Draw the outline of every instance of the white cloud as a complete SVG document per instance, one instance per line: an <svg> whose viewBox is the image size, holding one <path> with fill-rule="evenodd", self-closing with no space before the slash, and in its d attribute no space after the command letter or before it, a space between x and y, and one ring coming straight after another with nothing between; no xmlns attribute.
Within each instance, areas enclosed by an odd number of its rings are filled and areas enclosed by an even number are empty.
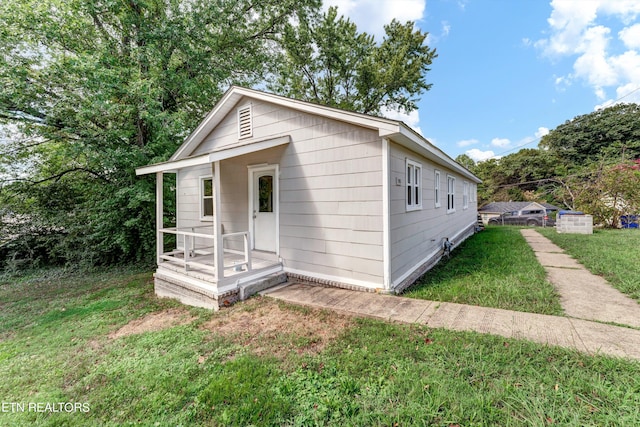
<svg viewBox="0 0 640 427"><path fill-rule="evenodd" d="M511 143L511 141L509 139L505 138L493 138L490 144L496 147L504 148L510 145Z"/></svg>
<svg viewBox="0 0 640 427"><path fill-rule="evenodd" d="M618 87L616 91L617 97L621 102L628 103L636 103L640 104L640 84L636 83L630 83L620 87Z"/></svg>
<svg viewBox="0 0 640 427"><path fill-rule="evenodd" d="M600 104L599 104L594 107L594 111L609 107L617 103L635 103L640 104L640 85L636 83L628 83L628 84L621 86L616 89L616 99L609 99Z"/></svg>
<svg viewBox="0 0 640 427"><path fill-rule="evenodd" d="M374 35L379 42L384 35L384 25L389 23L394 18L403 23L407 21L417 21L422 19L424 15L426 6L426 0L324 0L322 8L327 9L331 6L337 6L339 15L341 14L351 19L357 26L359 31Z"/></svg>
<svg viewBox="0 0 640 427"><path fill-rule="evenodd" d="M577 52L583 52L581 56L575 61L574 66L575 76L583 78L589 82L596 90L605 86L614 85L617 81L617 74L609 62L607 56L607 51L610 29L602 26L596 26L585 31L581 44Z"/></svg>
<svg viewBox="0 0 640 427"><path fill-rule="evenodd" d="M621 39L627 48L632 49L640 49L640 24L636 24L625 28L618 33L620 41Z"/></svg>
<svg viewBox="0 0 640 427"><path fill-rule="evenodd" d="M549 129L545 127L539 127L537 131L535 132L535 136L536 138L540 138L548 134L549 134Z"/></svg>
<svg viewBox="0 0 640 427"><path fill-rule="evenodd" d="M458 146L460 147L464 147L477 144L479 141L476 139L468 139L466 140L462 140L457 143Z"/></svg>
<svg viewBox="0 0 640 427"><path fill-rule="evenodd" d="M492 158L496 156L494 152L490 150L486 151L482 151L478 149L474 148L475 149L467 150L465 153L475 161L478 162L487 160Z"/></svg>
<svg viewBox="0 0 640 427"><path fill-rule="evenodd" d="M451 30L451 25L447 22L449 21L442 21L441 24L441 30L440 34L436 35L430 32L427 36L426 43L429 45L433 45L438 43L441 39L446 38L449 34Z"/></svg>
<svg viewBox="0 0 640 427"><path fill-rule="evenodd" d="M419 125L420 119L418 110L414 110L409 114L383 108L381 111L382 116L389 119L401 121L410 126L413 130L422 135L421 127L420 129Z"/></svg>
<svg viewBox="0 0 640 427"><path fill-rule="evenodd" d="M446 21L442 21L441 26L442 24L442 32L441 37L447 37L450 32L451 28L450 24Z"/></svg>
<svg viewBox="0 0 640 427"><path fill-rule="evenodd" d="M621 55L612 57L610 61L613 67L617 72L621 79L627 80L633 82L640 82L640 53L637 51L630 50Z"/></svg>
<svg viewBox="0 0 640 427"><path fill-rule="evenodd" d="M617 87L618 98L629 92L621 93L622 88L629 88L629 83L636 84L631 88L640 87L640 23L635 22L640 15L640 0L586 0L582 1L568 0L552 0L552 13L547 21L549 26L549 37L537 41L533 44L545 55L553 58L562 57L574 57L573 73L556 78L556 85L561 91L575 80L586 82L600 100L605 100L608 88ZM612 37L612 26L623 27L617 34L617 39Z"/></svg>

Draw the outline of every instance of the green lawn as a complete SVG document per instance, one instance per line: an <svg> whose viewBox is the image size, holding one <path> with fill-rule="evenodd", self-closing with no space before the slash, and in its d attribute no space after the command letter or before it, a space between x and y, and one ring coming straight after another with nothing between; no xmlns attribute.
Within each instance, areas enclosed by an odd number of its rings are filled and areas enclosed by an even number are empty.
<svg viewBox="0 0 640 427"><path fill-rule="evenodd" d="M450 259L444 260L426 274L404 294L408 297L467 304L543 314L563 314L558 297L553 287L546 279L546 273L517 227L489 226L486 230L471 237L452 252Z"/></svg>
<svg viewBox="0 0 640 427"><path fill-rule="evenodd" d="M594 234L590 235L564 234L559 234L553 229L544 229L539 231L579 261L592 272L602 276L612 285L640 302L640 230L635 229L615 230L594 230Z"/></svg>
<svg viewBox="0 0 640 427"><path fill-rule="evenodd" d="M572 351L492 336L432 329L423 326L390 324L369 319L353 319L332 313L285 305L261 296L216 313L186 307L153 297L151 273L113 270L69 276L63 272L48 272L0 280L0 399L3 403L0 426L99 426L146 425L150 426L307 425L359 426L488 425L542 426L547 425L640 425L640 363L605 357L592 357ZM115 334L124 325L141 327L141 317L170 313L181 323L154 322L157 329L131 335ZM29 412L29 404L76 402L89 412ZM24 404L27 411L11 411L10 403Z"/></svg>

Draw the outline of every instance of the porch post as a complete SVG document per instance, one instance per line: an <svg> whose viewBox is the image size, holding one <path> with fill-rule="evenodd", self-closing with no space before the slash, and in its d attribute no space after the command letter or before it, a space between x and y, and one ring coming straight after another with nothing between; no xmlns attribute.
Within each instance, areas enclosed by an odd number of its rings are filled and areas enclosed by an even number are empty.
<svg viewBox="0 0 640 427"><path fill-rule="evenodd" d="M214 162L213 179L214 189L213 194L214 216L213 214L214 240L214 265L215 269L214 276L216 281L224 278L224 258L223 243L220 208L220 178L221 172L220 165L220 161Z"/></svg>
<svg viewBox="0 0 640 427"><path fill-rule="evenodd" d="M159 265L162 261L161 255L163 254L164 250L164 244L163 233L160 231L163 227L163 214L164 216L163 207L163 172L157 172L156 175L156 240L156 252L157 264Z"/></svg>

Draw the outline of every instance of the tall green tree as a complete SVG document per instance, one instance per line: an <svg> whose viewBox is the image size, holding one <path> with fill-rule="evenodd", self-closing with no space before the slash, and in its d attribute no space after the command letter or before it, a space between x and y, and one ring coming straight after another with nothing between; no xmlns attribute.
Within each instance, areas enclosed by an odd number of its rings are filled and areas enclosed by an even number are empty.
<svg viewBox="0 0 640 427"><path fill-rule="evenodd" d="M603 161L610 164L637 159L640 155L640 104L618 104L611 107L576 117L559 126L543 137L540 143L540 147L551 151L569 167L578 168L590 163Z"/></svg>
<svg viewBox="0 0 640 427"><path fill-rule="evenodd" d="M566 205L572 209L586 212L594 216L594 223L616 228L620 223L620 216L625 215L636 215L640 213L640 160L635 160L612 165L608 165L603 162L599 164L593 163L583 168L580 172L558 178L557 182L561 184L557 189L558 196L562 198Z"/></svg>
<svg viewBox="0 0 640 427"><path fill-rule="evenodd" d="M278 77L269 86L273 91L298 99L369 114L378 114L385 109L408 112L415 110L420 94L430 89L431 85L426 80L426 75L437 53L425 44L427 34L415 29L413 22L400 23L396 19L384 27L385 35L380 44L376 43L372 35L358 32L355 23L337 14L337 9L332 7L326 13L306 15L298 23L288 23L281 39L284 55Z"/></svg>
<svg viewBox="0 0 640 427"><path fill-rule="evenodd" d="M414 30L412 23L391 22L380 45L332 9L325 15L320 14L320 0L4 0L0 5L0 130L10 130L12 137L0 145L0 257L9 251L43 262L96 264L151 259L154 242L154 180L134 176L135 167L166 159L232 83L247 86L274 84L270 88L281 94L363 112L378 113L383 109L413 111L418 95L430 88L424 77L436 52L425 45L426 34ZM307 79L296 78L304 70Z"/></svg>
<svg viewBox="0 0 640 427"><path fill-rule="evenodd" d="M13 226L22 223L14 218L24 218L23 235L53 239L40 244L47 246L46 257L58 261L100 263L142 259L153 252L153 185L150 180L135 178L134 167L165 159L197 124L230 84L252 85L263 81L265 75L273 71L277 38L287 23L319 7L319 0L125 0L3 0L0 8L0 125L12 125L19 136L0 146L0 170L4 170L0 187L0 203Z"/></svg>
<svg viewBox="0 0 640 427"><path fill-rule="evenodd" d="M479 197L482 203L497 201L524 200L555 202L553 190L557 183L551 179L560 175L564 175L566 171L554 154L546 150L536 149L523 149L498 159L492 159L479 163L474 167L473 172L484 181L479 188Z"/></svg>
<svg viewBox="0 0 640 427"><path fill-rule="evenodd" d="M455 159L455 161L462 165L466 168L472 172L473 172L476 166L476 163L469 155L465 154L459 154Z"/></svg>

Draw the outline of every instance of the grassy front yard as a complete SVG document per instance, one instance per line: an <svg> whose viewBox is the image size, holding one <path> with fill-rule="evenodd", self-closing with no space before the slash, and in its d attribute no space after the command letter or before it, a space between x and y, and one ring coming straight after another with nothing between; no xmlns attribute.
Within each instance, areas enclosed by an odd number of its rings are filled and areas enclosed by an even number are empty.
<svg viewBox="0 0 640 427"><path fill-rule="evenodd" d="M590 357L577 352L492 336L431 329L421 326L391 324L281 304L267 298L255 298L214 314L153 297L151 273L112 270L93 274L73 275L53 271L0 281L0 425L14 426L177 425L299 425L409 426L416 425L640 425L640 363L604 357ZM45 404L59 404L80 403L79 411L53 410Z"/></svg>
<svg viewBox="0 0 640 427"><path fill-rule="evenodd" d="M544 229L539 231L579 261L593 273L603 276L607 281L622 292L627 294L640 302L640 230L635 229L615 230L595 230L593 235L561 234L556 233L554 229Z"/></svg>
<svg viewBox="0 0 640 427"><path fill-rule="evenodd" d="M484 231L463 242L461 246L453 251L449 260L444 260L433 269L425 274L421 280L406 292L405 296L440 301L453 302L520 311L544 314L562 314L562 309L557 295L553 287L546 279L546 273L537 260L531 248L521 235L519 228L508 226L490 226Z"/></svg>

